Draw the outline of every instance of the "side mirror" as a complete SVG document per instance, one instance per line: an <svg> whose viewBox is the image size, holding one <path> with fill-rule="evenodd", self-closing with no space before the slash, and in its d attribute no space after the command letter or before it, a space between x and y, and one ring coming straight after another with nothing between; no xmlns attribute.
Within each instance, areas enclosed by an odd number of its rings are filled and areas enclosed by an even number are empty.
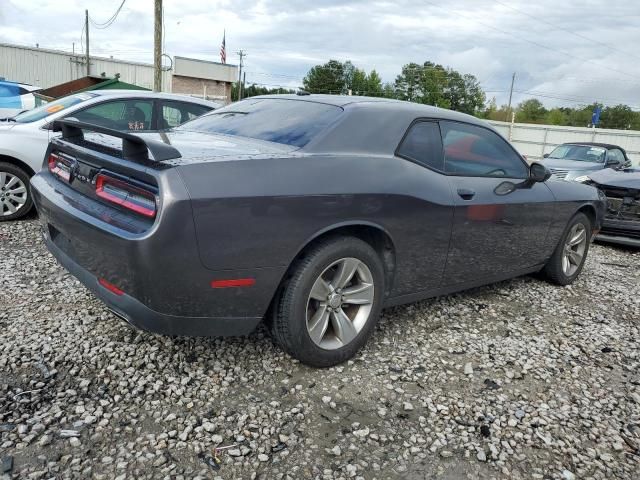
<svg viewBox="0 0 640 480"><path fill-rule="evenodd" d="M537 162L533 162L530 166L529 173L529 180L533 182L544 182L548 180L551 176L551 171L547 167L542 164Z"/></svg>
<svg viewBox="0 0 640 480"><path fill-rule="evenodd" d="M545 153L544 155L543 153L543 158L548 158L549 157L549 153Z"/></svg>

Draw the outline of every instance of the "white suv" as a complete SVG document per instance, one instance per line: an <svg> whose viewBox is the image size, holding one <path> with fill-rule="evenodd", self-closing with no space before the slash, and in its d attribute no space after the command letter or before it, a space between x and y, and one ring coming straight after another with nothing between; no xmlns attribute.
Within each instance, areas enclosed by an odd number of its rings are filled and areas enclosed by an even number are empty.
<svg viewBox="0 0 640 480"><path fill-rule="evenodd" d="M27 214L32 208L31 194L28 187L30 177L40 170L50 138L59 134L52 131L53 122L58 119L69 118L118 130L139 133L160 132L179 125L220 106L216 103L188 96L133 90L99 90L70 95L34 109L0 121L0 221L17 219Z"/></svg>

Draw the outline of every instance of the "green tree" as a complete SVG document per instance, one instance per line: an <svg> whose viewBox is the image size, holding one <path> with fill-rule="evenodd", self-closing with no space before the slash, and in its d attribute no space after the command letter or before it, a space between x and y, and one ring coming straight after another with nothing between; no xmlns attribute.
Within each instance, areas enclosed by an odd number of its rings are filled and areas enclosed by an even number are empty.
<svg viewBox="0 0 640 480"><path fill-rule="evenodd" d="M496 97L494 96L486 103L485 108L477 115L481 118L486 119L490 119L495 120L494 116L498 110Z"/></svg>
<svg viewBox="0 0 640 480"><path fill-rule="evenodd" d="M428 61L421 65L411 63L403 66L401 74L397 76L394 85L396 98L455 110L470 114L480 113L486 99L485 94L476 78L472 75L464 74L452 69Z"/></svg>
<svg viewBox="0 0 640 480"><path fill-rule="evenodd" d="M545 123L553 125L566 125L568 120L566 113L561 109L555 108L548 111L545 118Z"/></svg>
<svg viewBox="0 0 640 480"><path fill-rule="evenodd" d="M592 113L594 109L597 104L594 104L576 108L571 108L567 109L568 125L573 126L587 127L591 125Z"/></svg>
<svg viewBox="0 0 640 480"><path fill-rule="evenodd" d="M537 99L528 99L519 104L516 110L516 122L541 123L545 118L547 111L542 103Z"/></svg>
<svg viewBox="0 0 640 480"><path fill-rule="evenodd" d="M366 79L367 89L367 96L383 96L384 92L383 93L383 88L382 79L374 68L368 75Z"/></svg>
<svg viewBox="0 0 640 480"><path fill-rule="evenodd" d="M385 83L382 89L382 96L385 98L393 99L397 98L396 95L396 91L393 84L389 83Z"/></svg>
<svg viewBox="0 0 640 480"><path fill-rule="evenodd" d="M598 127L602 128L621 129L631 129L635 124L637 129L636 119L637 115L628 105L620 104L612 107L605 107L602 111Z"/></svg>
<svg viewBox="0 0 640 480"><path fill-rule="evenodd" d="M382 96L384 92L382 81L378 73L373 69L368 75L365 70L355 67L352 62L348 60L343 63L336 60L331 60L325 64L312 67L303 80L304 90L314 93L346 94L351 90L352 95Z"/></svg>
<svg viewBox="0 0 640 480"><path fill-rule="evenodd" d="M311 93L319 93L340 94L345 93L346 88L345 69L342 62L335 60L331 60L323 65L318 65L311 68L303 80L303 85L305 90ZM348 71L346 75L352 75L352 71ZM351 62L347 62L351 65Z"/></svg>
<svg viewBox="0 0 640 480"><path fill-rule="evenodd" d="M367 75L365 71L360 69L354 68L350 77L352 77L345 80L349 81L347 90L351 90L353 95L368 95L368 90Z"/></svg>
<svg viewBox="0 0 640 480"><path fill-rule="evenodd" d="M262 86L259 86L255 84L251 84L243 89L243 98L253 97L259 95L286 94L292 94L296 91L292 89L280 88L270 88ZM231 94L232 101L237 101L238 97L238 93L237 82L232 84L232 90Z"/></svg>
<svg viewBox="0 0 640 480"><path fill-rule="evenodd" d="M401 74L397 76L394 85L395 98L402 100L413 101L419 102L423 97L423 93L421 81L422 79L422 66L415 63L410 63L403 66Z"/></svg>
<svg viewBox="0 0 640 480"><path fill-rule="evenodd" d="M461 76L459 73L449 69L449 88L448 97L449 105L446 107L457 111L473 115L484 105L486 99L486 95L480 86L479 82L473 75L467 74Z"/></svg>

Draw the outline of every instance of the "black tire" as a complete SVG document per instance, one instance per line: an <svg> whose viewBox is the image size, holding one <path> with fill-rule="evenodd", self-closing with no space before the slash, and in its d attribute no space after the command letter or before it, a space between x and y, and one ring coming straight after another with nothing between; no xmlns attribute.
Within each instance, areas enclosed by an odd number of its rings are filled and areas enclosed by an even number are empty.
<svg viewBox="0 0 640 480"><path fill-rule="evenodd" d="M31 211L33 206L32 196L29 188L30 180L30 175L22 169L10 163L0 162L0 173L6 173L18 178L23 183L26 188L26 200L24 204L13 213L4 214L10 211L4 205L2 198L4 192L0 190L0 222L15 220L23 217ZM4 186L0 185L0 189Z"/></svg>
<svg viewBox="0 0 640 480"><path fill-rule="evenodd" d="M321 242L310 249L291 269L290 276L282 286L273 304L269 325L272 337L286 352L306 365L317 367L330 367L341 363L353 357L359 349L363 346L374 329L382 307L385 288L384 268L380 257L370 245L359 239L352 237L335 237ZM307 306L313 285L326 269L334 263L345 258L354 258L365 264L372 276L374 288L373 300L368 318L356 336L344 346L333 349L322 348L313 341L307 329Z"/></svg>
<svg viewBox="0 0 640 480"><path fill-rule="evenodd" d="M574 282L581 272L587 257L590 245L592 227L590 219L584 213L577 213L569 222L553 254L541 271L544 277L551 282L560 285L568 285ZM568 236L576 224L582 224L585 229L587 237L582 260L577 269L573 274L569 275L565 274L562 265L562 260L564 255L564 251Z"/></svg>

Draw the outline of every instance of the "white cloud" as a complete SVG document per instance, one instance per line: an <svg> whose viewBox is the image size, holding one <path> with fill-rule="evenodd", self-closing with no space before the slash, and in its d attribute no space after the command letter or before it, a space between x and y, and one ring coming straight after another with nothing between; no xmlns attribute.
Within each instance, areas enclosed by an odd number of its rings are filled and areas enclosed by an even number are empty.
<svg viewBox="0 0 640 480"><path fill-rule="evenodd" d="M227 58L230 63L237 61L236 51L242 47L246 52L247 81L271 85L298 86L310 66L332 59L351 60L361 68L377 70L386 81L392 81L406 63L432 61L475 75L499 102L506 102L512 72L517 72L515 103L531 95L520 93L534 91L551 98L539 97L547 105L572 105L599 100L608 103L625 103L640 107L640 55L633 47L640 42L639 15L636 2L558 0L451 0L445 3L438 0L252 0L165 0L165 42L167 54L217 60L223 29L227 34ZM106 21L120 4L119 0L1 0L0 41L29 44L70 50L73 41L78 49L85 7L96 22ZM128 0L116 22L108 29L91 28L91 50L98 54L150 62L153 49L153 2Z"/></svg>

